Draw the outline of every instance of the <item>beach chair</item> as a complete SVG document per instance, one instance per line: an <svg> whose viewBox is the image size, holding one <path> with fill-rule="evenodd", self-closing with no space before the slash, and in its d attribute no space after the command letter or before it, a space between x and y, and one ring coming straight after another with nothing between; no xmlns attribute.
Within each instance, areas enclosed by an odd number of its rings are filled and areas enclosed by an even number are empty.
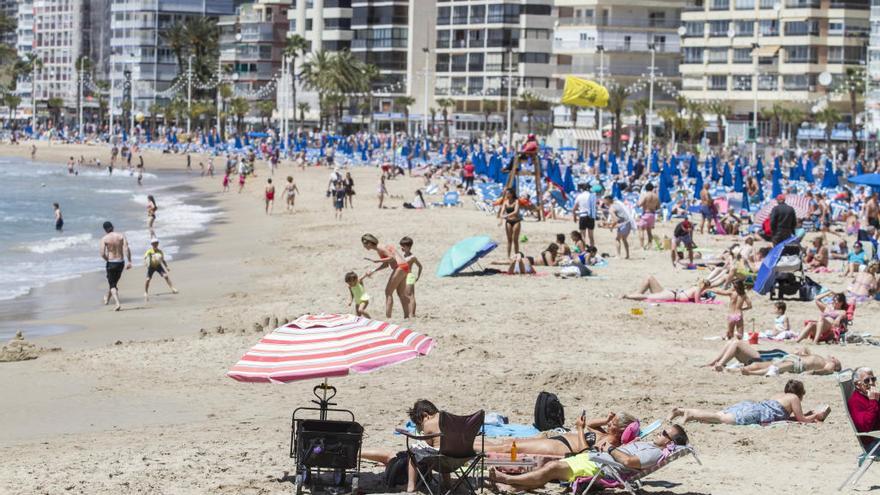
<svg viewBox="0 0 880 495"><path fill-rule="evenodd" d="M456 191L448 191L444 196L443 201L443 205L448 207L455 206L459 206L460 202L460 194Z"/></svg>
<svg viewBox="0 0 880 495"><path fill-rule="evenodd" d="M848 406L848 402L851 395L855 392L854 377L854 373L852 369L845 369L838 373L838 382L842 396L844 408L847 412L846 416L855 436L862 453L858 457L858 464L855 471L838 487L838 491L842 490L846 485L855 486L859 480L875 461L880 460L880 431L862 432L858 432L852 420ZM876 440L867 447L860 442L864 438L871 438Z"/></svg>
<svg viewBox="0 0 880 495"><path fill-rule="evenodd" d="M440 412L439 423L440 433L428 435L416 435L405 429L397 429L398 432L406 437L406 453L411 462L417 466L416 472L430 495L449 495L454 493L461 487L467 488L468 493L475 494L478 487L482 490L484 467L485 451L484 447L485 437L483 430L485 412L481 410L468 416L455 415L444 411ZM444 491L439 484L436 491L431 488L430 475L432 471L445 475L453 475L457 479ZM439 449L423 449L423 441L439 437ZM480 436L480 451L474 450L475 440ZM467 477L478 472L476 483L472 483Z"/></svg>
<svg viewBox="0 0 880 495"><path fill-rule="evenodd" d="M677 447L674 452L654 466L640 470L636 472L621 470L613 466L605 464L600 465L600 470L598 474L590 479L588 484L576 483L574 494L579 495L590 493L594 486L603 489L622 489L633 495L641 489L643 479L682 457L692 455L699 465L702 465L695 449L690 446Z"/></svg>

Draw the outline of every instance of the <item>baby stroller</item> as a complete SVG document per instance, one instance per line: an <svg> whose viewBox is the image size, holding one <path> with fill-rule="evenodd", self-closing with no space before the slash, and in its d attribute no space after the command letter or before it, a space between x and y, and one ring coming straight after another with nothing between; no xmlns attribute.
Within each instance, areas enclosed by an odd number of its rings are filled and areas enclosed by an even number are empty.
<svg viewBox="0 0 880 495"><path fill-rule="evenodd" d="M763 284L764 291L757 289L761 285L757 280L755 290L762 293L770 292L770 299L782 300L788 297L793 297L803 301L812 301L821 287L804 273L803 249L798 242L787 242L781 249L777 259L769 255L760 271L765 271L767 261L773 264L769 266L772 270L771 278L773 284ZM759 272L759 279L763 275Z"/></svg>
<svg viewBox="0 0 880 495"><path fill-rule="evenodd" d="M301 495L303 484L309 484L312 493L316 493L316 488L323 470L333 473L332 487L327 490L331 493L357 493L360 467L362 437L364 429L359 423L355 422L353 413L349 410L328 408L336 404L329 401L336 395L336 388L323 384L315 387L313 392L320 400L314 401L319 407L300 407L293 411L290 451L290 457L294 459L296 468L296 494ZM307 419L301 414L308 411L318 412L318 418ZM348 420L327 420L328 412ZM351 491L344 489L348 475L351 475ZM319 389L323 391L323 397L319 393Z"/></svg>

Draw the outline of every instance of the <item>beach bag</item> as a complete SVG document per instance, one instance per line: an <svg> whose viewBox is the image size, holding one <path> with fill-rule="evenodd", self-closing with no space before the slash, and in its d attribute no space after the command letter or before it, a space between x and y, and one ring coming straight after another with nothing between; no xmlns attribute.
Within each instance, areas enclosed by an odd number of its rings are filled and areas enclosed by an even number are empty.
<svg viewBox="0 0 880 495"><path fill-rule="evenodd" d="M813 301L818 294L820 293L821 289L821 285L816 282L808 277L804 277L804 281L799 289L799 299L802 301Z"/></svg>
<svg viewBox="0 0 880 495"><path fill-rule="evenodd" d="M541 431L546 431L558 428L563 428L565 423L564 408L556 395L545 391L539 393L536 401L534 413L534 426Z"/></svg>

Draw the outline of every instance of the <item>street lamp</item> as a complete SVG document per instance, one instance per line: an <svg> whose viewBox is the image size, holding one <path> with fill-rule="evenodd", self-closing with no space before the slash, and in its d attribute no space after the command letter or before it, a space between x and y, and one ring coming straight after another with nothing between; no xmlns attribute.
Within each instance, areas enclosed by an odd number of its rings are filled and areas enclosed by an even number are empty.
<svg viewBox="0 0 880 495"><path fill-rule="evenodd" d="M649 158L653 150L653 119L654 97L655 67L656 44L653 41L647 45L651 53L650 78L649 101L648 122L648 149L647 151Z"/></svg>
<svg viewBox="0 0 880 495"><path fill-rule="evenodd" d="M430 50L428 47L423 47L422 50L425 55L425 64L423 73L424 79L424 93L423 116L423 134L427 139L428 133L428 118L429 98Z"/></svg>
<svg viewBox="0 0 880 495"><path fill-rule="evenodd" d="M604 87L604 51L605 53L604 45L600 44L596 46L596 51L599 55L599 64L600 62L599 73L600 85ZM604 113L603 108L599 107L598 110L598 124L600 136L601 137L603 129L603 121Z"/></svg>
<svg viewBox="0 0 880 495"><path fill-rule="evenodd" d="M507 50L508 56L508 87L507 110L507 122L508 146L513 147L512 109L512 97L513 85L512 81L513 61L513 55L516 53L510 45Z"/></svg>

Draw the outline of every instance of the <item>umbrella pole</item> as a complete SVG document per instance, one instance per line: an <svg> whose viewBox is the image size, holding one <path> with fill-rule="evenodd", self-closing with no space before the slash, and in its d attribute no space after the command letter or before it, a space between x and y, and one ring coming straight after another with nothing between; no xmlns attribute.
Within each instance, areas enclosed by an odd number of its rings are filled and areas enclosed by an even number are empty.
<svg viewBox="0 0 880 495"><path fill-rule="evenodd" d="M325 376L323 384L323 396L321 400L320 409L321 409L320 414L320 420L326 420L327 415L327 411L329 407L327 397L327 388L328 386L327 379Z"/></svg>

